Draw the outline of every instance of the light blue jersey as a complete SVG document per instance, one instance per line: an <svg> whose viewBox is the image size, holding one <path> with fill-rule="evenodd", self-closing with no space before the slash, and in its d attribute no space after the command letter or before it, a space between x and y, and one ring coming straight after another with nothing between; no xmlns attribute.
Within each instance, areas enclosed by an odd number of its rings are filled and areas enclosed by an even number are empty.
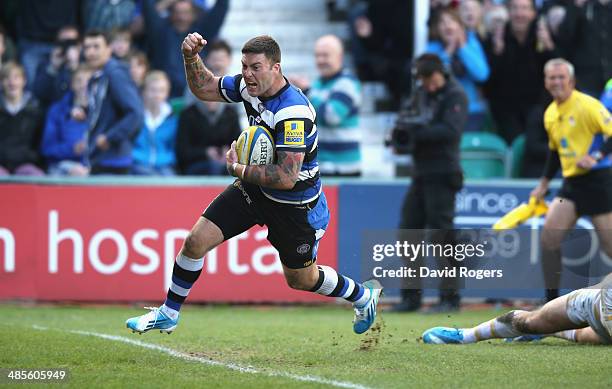
<svg viewBox="0 0 612 389"><path fill-rule="evenodd" d="M360 151L361 133L359 126L359 107L361 103L361 86L359 80L345 71L343 71L330 78L319 78L313 83L308 95L317 113L317 122L319 133L319 160L322 174L359 174L361 170L361 155Z"/></svg>

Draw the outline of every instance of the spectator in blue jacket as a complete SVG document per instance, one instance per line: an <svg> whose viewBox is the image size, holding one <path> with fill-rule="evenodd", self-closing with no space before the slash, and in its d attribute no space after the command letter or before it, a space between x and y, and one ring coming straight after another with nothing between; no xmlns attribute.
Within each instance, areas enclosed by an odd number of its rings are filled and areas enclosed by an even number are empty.
<svg viewBox="0 0 612 389"><path fill-rule="evenodd" d="M94 71L88 85L89 106L88 113L89 132L87 157L91 170L91 174L128 174L132 164L132 140L143 124L143 113L142 102L135 84L131 78L127 66L112 58L112 52L108 39L104 33L96 30L86 33L83 44L85 57L87 64Z"/></svg>
<svg viewBox="0 0 612 389"><path fill-rule="evenodd" d="M205 12L194 6L191 0L176 0L170 7L170 15L166 18L162 17L156 8L156 0L143 0L143 14L145 22L145 28L148 45L148 52L152 68L162 70L167 74L171 82L171 97L178 97L182 96L187 86L185 76L184 66L180 48L184 38L190 32L198 32L210 42L216 38L222 25L229 6L229 0L217 0L214 6L209 10Z"/></svg>
<svg viewBox="0 0 612 389"><path fill-rule="evenodd" d="M166 74L161 71L152 71L145 76L143 93L144 109L144 125L135 140L133 152L134 164L132 168L132 174L143 175L161 175L165 176L174 175L176 162L175 149L178 119L173 113L168 100L170 89L170 83Z"/></svg>
<svg viewBox="0 0 612 389"><path fill-rule="evenodd" d="M66 93L62 99L51 105L47 114L41 147L41 151L47 162L47 171L51 175L87 176L89 171L85 163L86 139L88 127L87 118L87 110L88 102L87 87L91 74L91 70L84 66L79 66L72 75L70 91Z"/></svg>
<svg viewBox="0 0 612 389"><path fill-rule="evenodd" d="M469 107L469 117L464 131L481 131L486 114L487 106L480 93L479 84L484 82L488 79L490 71L484 50L475 32L471 31L466 31L458 14L453 9L442 9L437 15L433 25L435 29L433 36L437 38L427 44L427 52L437 54L455 77L462 85L468 97Z"/></svg>

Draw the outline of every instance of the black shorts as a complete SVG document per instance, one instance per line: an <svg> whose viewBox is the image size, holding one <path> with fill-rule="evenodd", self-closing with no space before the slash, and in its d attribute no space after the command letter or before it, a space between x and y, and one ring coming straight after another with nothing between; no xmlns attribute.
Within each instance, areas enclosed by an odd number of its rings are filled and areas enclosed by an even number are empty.
<svg viewBox="0 0 612 389"><path fill-rule="evenodd" d="M237 180L233 184L227 187L208 207L202 215L220 228L225 241L247 230L256 224L268 226L268 240L279 253L282 264L289 268L300 269L312 265L316 260L318 243L329 223L329 212L323 192L318 199L306 205L295 205L278 203L265 197L258 186Z"/></svg>
<svg viewBox="0 0 612 389"><path fill-rule="evenodd" d="M591 216L612 212L612 169L608 168L604 168L591 171L583 175L573 177L565 178L557 195L559 197L568 199L575 203L576 208L578 215Z"/></svg>

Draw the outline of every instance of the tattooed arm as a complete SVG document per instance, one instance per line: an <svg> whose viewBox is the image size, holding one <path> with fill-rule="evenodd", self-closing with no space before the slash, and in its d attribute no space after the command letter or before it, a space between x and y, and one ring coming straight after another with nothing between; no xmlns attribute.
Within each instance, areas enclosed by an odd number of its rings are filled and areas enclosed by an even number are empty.
<svg viewBox="0 0 612 389"><path fill-rule="evenodd" d="M235 149L235 141L226 155L228 172L232 175L250 183L274 189L288 190L292 189L297 181L304 157L304 152L299 152L277 151L277 163L268 165L250 165L248 166L237 163L237 157Z"/></svg>
<svg viewBox="0 0 612 389"><path fill-rule="evenodd" d="M207 43L199 33L190 33L184 40L181 47L183 55L185 70L189 87L193 94L200 99L206 101L226 101L219 95L218 87L219 77L215 77L213 73L205 67L199 53Z"/></svg>
<svg viewBox="0 0 612 389"><path fill-rule="evenodd" d="M277 151L277 164L256 166L252 165L244 167L243 180L265 187L276 189L288 190L292 189L297 181L304 157L304 152L297 152Z"/></svg>

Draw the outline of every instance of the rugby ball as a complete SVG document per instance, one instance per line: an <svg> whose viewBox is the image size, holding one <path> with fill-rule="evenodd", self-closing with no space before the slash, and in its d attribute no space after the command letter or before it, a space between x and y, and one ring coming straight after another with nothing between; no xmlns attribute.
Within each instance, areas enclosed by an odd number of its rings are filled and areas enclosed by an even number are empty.
<svg viewBox="0 0 612 389"><path fill-rule="evenodd" d="M237 140L236 149L239 164L248 165L266 165L274 162L274 141L271 134L265 127L259 126L250 126L241 133Z"/></svg>

